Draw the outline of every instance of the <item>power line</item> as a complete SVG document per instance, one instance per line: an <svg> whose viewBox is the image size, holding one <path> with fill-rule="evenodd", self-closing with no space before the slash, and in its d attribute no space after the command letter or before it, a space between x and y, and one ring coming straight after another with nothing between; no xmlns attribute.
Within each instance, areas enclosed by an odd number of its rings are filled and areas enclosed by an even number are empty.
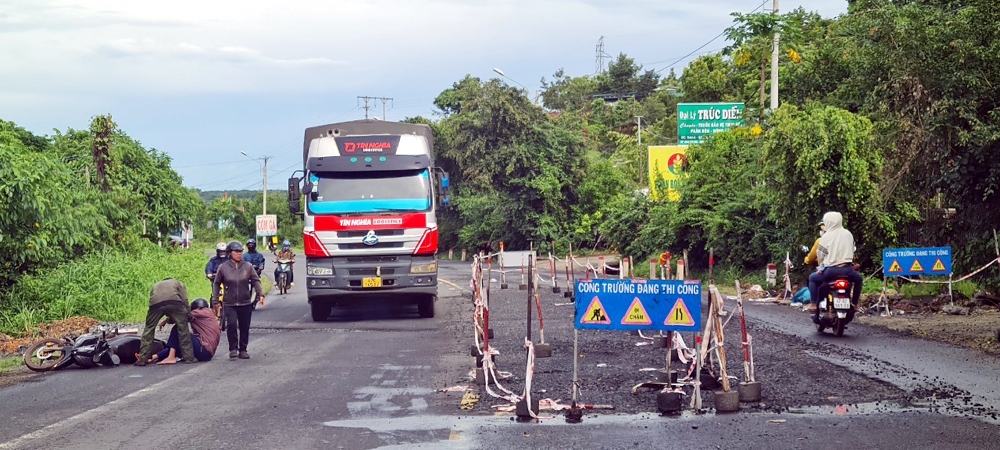
<svg viewBox="0 0 1000 450"><path fill-rule="evenodd" d="M679 62L688 57L692 55L716 40L726 34L725 30L718 35L714 37L707 42L686 55L675 60L671 64L656 71L656 73L659 73L666 69L671 68ZM767 1L763 2L756 8L747 14L752 14L762 8L766 2Z"/></svg>

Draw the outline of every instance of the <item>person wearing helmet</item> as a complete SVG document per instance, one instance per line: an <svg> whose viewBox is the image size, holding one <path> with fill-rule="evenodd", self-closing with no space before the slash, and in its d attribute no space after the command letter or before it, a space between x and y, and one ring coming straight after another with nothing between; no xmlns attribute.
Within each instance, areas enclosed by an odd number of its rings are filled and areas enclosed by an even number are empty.
<svg viewBox="0 0 1000 450"><path fill-rule="evenodd" d="M218 268L218 267L229 258L227 250L227 244L223 242L219 242L216 247L216 255L211 258L206 265L205 270L206 278L212 281Z"/></svg>
<svg viewBox="0 0 1000 450"><path fill-rule="evenodd" d="M818 304L818 293L819 285L822 281L823 277L823 264L818 261L817 256L817 252L820 244L820 240L825 231L825 226L823 222L819 222L818 227L818 236L811 249L804 259L804 265L818 264L816 270L808 276L808 291L810 295L810 302L806 309L810 312L815 312Z"/></svg>
<svg viewBox="0 0 1000 450"><path fill-rule="evenodd" d="M263 255L257 251L257 243L255 239L252 238L246 241L246 251L242 257L245 261L253 266L259 277L264 267L265 263L265 259Z"/></svg>
<svg viewBox="0 0 1000 450"><path fill-rule="evenodd" d="M196 298L190 305L189 323L192 331L192 341L194 356L197 360L203 362L211 360L218 347L221 335L219 323L205 298ZM175 325L169 336L166 347L149 361L161 365L173 364L179 361L177 353L180 349L178 327ZM160 329L167 323L173 323L168 318L160 323Z"/></svg>
<svg viewBox="0 0 1000 450"><path fill-rule="evenodd" d="M223 310L226 317L227 327L226 331L230 358L250 359L247 351L250 325L254 300L258 300L263 307L265 299L259 277L253 266L243 260L243 245L236 240L228 244L227 248L230 254L230 259L219 266L213 283L212 300L213 305L219 301L220 286L225 286L224 306Z"/></svg>
<svg viewBox="0 0 1000 450"><path fill-rule="evenodd" d="M294 265L295 258L295 254L292 252L290 242L284 239L281 250L277 252L274 261L275 263L279 260L290 260ZM294 287L294 271L289 271L288 276L289 285ZM278 269L276 268L274 272L274 280L278 280Z"/></svg>

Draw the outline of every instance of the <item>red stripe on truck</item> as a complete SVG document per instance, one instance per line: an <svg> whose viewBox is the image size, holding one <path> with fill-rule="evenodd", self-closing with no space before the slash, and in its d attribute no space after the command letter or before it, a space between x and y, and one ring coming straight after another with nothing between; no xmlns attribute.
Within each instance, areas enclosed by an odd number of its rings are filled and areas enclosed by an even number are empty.
<svg viewBox="0 0 1000 450"><path fill-rule="evenodd" d="M425 228L427 222L425 213L389 216L385 215L373 216L347 216L325 215L314 217L314 231L372 230L387 229L402 229Z"/></svg>

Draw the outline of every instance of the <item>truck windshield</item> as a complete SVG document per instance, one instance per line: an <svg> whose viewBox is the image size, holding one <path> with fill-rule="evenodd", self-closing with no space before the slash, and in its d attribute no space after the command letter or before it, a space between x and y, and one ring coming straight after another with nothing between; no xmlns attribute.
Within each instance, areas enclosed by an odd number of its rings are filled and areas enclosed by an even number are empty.
<svg viewBox="0 0 1000 450"><path fill-rule="evenodd" d="M308 201L309 212L317 214L372 213L391 211L429 211L432 205L430 180L427 169L416 170L383 172L332 172L310 173L310 180L314 185L315 196Z"/></svg>

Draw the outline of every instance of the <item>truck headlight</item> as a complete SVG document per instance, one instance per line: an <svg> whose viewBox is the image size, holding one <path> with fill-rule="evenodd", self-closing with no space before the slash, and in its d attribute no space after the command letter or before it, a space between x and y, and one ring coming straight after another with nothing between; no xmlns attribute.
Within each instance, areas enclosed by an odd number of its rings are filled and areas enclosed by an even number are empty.
<svg viewBox="0 0 1000 450"><path fill-rule="evenodd" d="M333 268L312 266L307 266L307 276L329 276L334 274Z"/></svg>
<svg viewBox="0 0 1000 450"><path fill-rule="evenodd" d="M410 272L411 274L434 273L437 271L436 263L428 263L430 264L425 264L411 265Z"/></svg>

